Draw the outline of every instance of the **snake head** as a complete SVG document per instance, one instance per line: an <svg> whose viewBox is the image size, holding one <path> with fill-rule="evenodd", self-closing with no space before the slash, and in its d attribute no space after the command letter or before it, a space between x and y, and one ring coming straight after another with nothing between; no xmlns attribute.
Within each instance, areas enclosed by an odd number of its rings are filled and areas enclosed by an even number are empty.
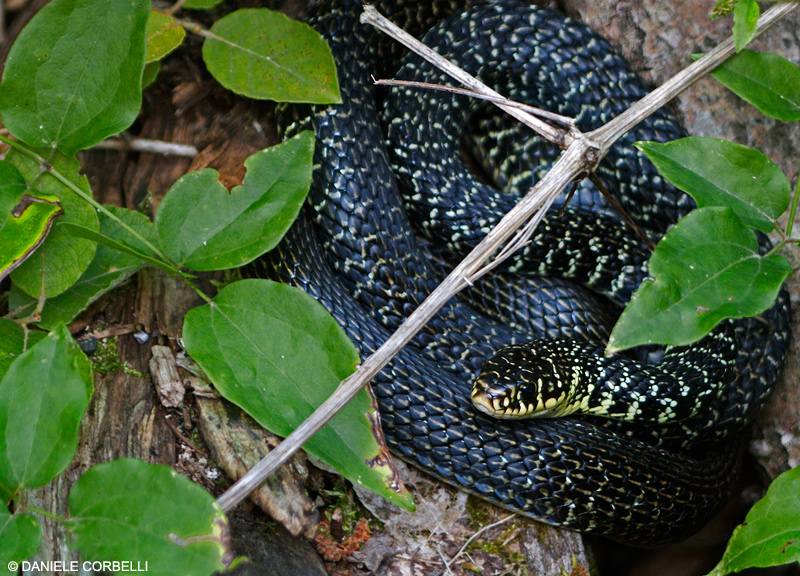
<svg viewBox="0 0 800 576"><path fill-rule="evenodd" d="M508 346L502 349L485 364L478 378L474 381L471 393L472 400L477 409L496 418L513 419L565 416L582 408L577 400L580 383L580 366L560 354L559 340L541 340L521 345Z"/></svg>

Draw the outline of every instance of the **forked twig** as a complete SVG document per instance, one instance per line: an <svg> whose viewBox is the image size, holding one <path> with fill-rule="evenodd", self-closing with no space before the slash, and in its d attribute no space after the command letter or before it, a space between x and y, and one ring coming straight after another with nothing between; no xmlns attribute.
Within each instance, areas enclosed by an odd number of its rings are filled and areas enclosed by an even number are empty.
<svg viewBox="0 0 800 576"><path fill-rule="evenodd" d="M575 130L571 132L572 140L548 173L487 235L387 340L383 345L364 361L354 374L342 381L336 391L303 423L244 476L231 486L218 500L218 504L226 511L234 507L290 457L356 395L453 295L475 279L484 264L517 230L528 222L536 209L547 209L558 193L569 185L577 175L591 170L619 137L687 88L734 53L733 40L728 39L606 124L586 135ZM381 30L392 30L392 36L417 51L425 48L408 34L394 27L373 9L366 7L362 20L372 23L379 21ZM771 8L759 19L759 35L798 8L797 3L780 3ZM513 107L509 112L514 117L525 116L550 136L547 140L554 141L560 136L553 127ZM481 92L488 88L448 62L442 65L444 70L464 78L469 88ZM423 57L431 56L429 50Z"/></svg>
<svg viewBox="0 0 800 576"><path fill-rule="evenodd" d="M361 22L369 24L390 36L471 90L499 101L496 105L502 110L531 128L548 141L564 149L571 143L573 135L571 131L566 133L562 130L553 127L529 113L509 105L502 103L506 98L502 95L426 46L384 17L372 5L365 5L361 18Z"/></svg>

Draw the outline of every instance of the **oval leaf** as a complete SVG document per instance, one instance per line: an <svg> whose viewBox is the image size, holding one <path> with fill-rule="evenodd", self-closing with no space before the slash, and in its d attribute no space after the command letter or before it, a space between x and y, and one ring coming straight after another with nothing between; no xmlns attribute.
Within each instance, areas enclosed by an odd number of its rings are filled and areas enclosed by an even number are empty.
<svg viewBox="0 0 800 576"><path fill-rule="evenodd" d="M285 142L254 154L245 161L247 172L243 184L236 187L229 193L217 179L219 174L210 168L185 175L172 186L159 206L155 219L160 245L169 257L191 270L201 271L220 270L244 265L275 247L297 216L310 188L314 142L313 133L306 131Z"/></svg>
<svg viewBox="0 0 800 576"><path fill-rule="evenodd" d="M45 332L34 330L27 330L17 323L11 320L4 318L0 318L0 380L3 377L15 359L47 335Z"/></svg>
<svg viewBox="0 0 800 576"><path fill-rule="evenodd" d="M95 242L75 237L59 226L63 223L73 223L96 231L99 227L97 215L93 207L30 157L10 151L6 158L18 168L26 180L32 195L45 198L56 197L64 212L43 243L28 259L12 272L11 277L14 283L31 296L38 297L42 291L47 298L61 293L77 281L92 261L96 247ZM49 151L49 162L52 167L88 195L92 194L87 178L80 174L81 166L77 159L53 151Z"/></svg>
<svg viewBox="0 0 800 576"><path fill-rule="evenodd" d="M41 541L41 530L38 520L29 514L19 514L11 515L4 504L0 509L0 569L5 570L10 562L19 562L30 557L39 549Z"/></svg>
<svg viewBox="0 0 800 576"><path fill-rule="evenodd" d="M156 61L146 65L143 73L142 82L142 86L143 90L155 82L159 73L161 68L160 61Z"/></svg>
<svg viewBox="0 0 800 576"><path fill-rule="evenodd" d="M607 354L644 344L684 345L699 340L724 319L754 316L766 310L775 300L781 285L792 269L781 255L760 256L755 234L743 225L733 212L726 208L710 207L695 210L682 219L659 243L649 262L649 273L655 279L645 281L636 292L615 326L609 339Z"/></svg>
<svg viewBox="0 0 800 576"><path fill-rule="evenodd" d="M700 207L711 206L725 206L731 208L744 223L763 232L772 232L776 220L789 206L791 191L790 182L781 170L762 153L754 149L727 141L701 137L688 137L663 144L656 142L637 142L636 146L653 162L661 174L672 184L692 196Z"/></svg>
<svg viewBox="0 0 800 576"><path fill-rule="evenodd" d="M253 279L231 284L221 290L211 305L195 308L186 315L183 334L185 346L223 396L243 409L260 424L274 433L286 436L302 423L337 387L340 381L353 372L359 360L357 351L336 322L321 305L301 290L275 282ZM371 490L405 508L413 507L409 494L399 480L382 438L375 402L366 391L362 391L304 446L307 451L334 468L351 481Z"/></svg>
<svg viewBox="0 0 800 576"><path fill-rule="evenodd" d="M147 0L53 0L37 13L20 34L8 55L0 89L0 116L9 132L32 147L55 147L69 155L88 147L130 126L136 118L141 105L141 81L144 62L145 28L150 8Z"/></svg>
<svg viewBox="0 0 800 576"><path fill-rule="evenodd" d="M147 22L146 33L146 60L147 64L160 60L179 46L184 40L186 33L183 27L178 24L173 17L156 11L151 11Z"/></svg>
<svg viewBox="0 0 800 576"><path fill-rule="evenodd" d="M15 166L4 160L0 160L0 231L4 228L6 224L13 216L13 212L28 187L23 176Z"/></svg>
<svg viewBox="0 0 800 576"><path fill-rule="evenodd" d="M0 281L14 269L23 263L45 239L56 216L61 215L63 212L56 198L39 198L25 194L27 186L23 177L14 165L0 160Z"/></svg>
<svg viewBox="0 0 800 576"><path fill-rule="evenodd" d="M759 53L748 50L743 50L712 71L711 75L742 99L750 103L767 116L783 121L792 122L800 120L800 69L791 62L775 54Z"/></svg>
<svg viewBox="0 0 800 576"><path fill-rule="evenodd" d="M53 332L14 361L0 382L0 483L13 492L22 487L36 487L46 484L66 468L72 460L77 447L79 423L93 392L90 362L80 350L64 325L59 325Z"/></svg>
<svg viewBox="0 0 800 576"><path fill-rule="evenodd" d="M729 541L722 559L710 575L720 576L741 571L751 567L768 567L800 561L800 484L800 468L794 468L783 473L776 478L769 487L764 497L750 509L743 524L737 527Z"/></svg>
<svg viewBox="0 0 800 576"><path fill-rule="evenodd" d="M733 29L733 34L736 51L739 52L747 46L753 39L757 30L760 11L758 3L754 0L739 0L736 4L733 15L734 24Z"/></svg>
<svg viewBox="0 0 800 576"><path fill-rule="evenodd" d="M203 58L209 71L222 85L236 93L255 99L266 99L284 102L302 102L324 104L341 102L334 61L326 42L317 32L307 25L293 20L282 14L266 9L240 9L216 21L210 30L211 36L203 42Z"/></svg>
<svg viewBox="0 0 800 576"><path fill-rule="evenodd" d="M80 478L69 493L70 529L74 537L73 546L86 561L133 562L126 568L113 569L115 573L144 572L150 575L206 575L226 569L232 556L228 539L229 529L226 518L212 496L202 488L168 467L148 464L135 459L122 459L93 467Z"/></svg>

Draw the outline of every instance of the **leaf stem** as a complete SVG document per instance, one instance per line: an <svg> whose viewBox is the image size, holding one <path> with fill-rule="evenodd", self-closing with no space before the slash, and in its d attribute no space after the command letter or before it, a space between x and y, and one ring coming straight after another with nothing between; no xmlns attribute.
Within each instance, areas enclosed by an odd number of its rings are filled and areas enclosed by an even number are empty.
<svg viewBox="0 0 800 576"><path fill-rule="evenodd" d="M764 256L764 258L767 258L778 252L781 249L788 243L794 242L793 240L788 238L782 238L779 242L770 249Z"/></svg>
<svg viewBox="0 0 800 576"><path fill-rule="evenodd" d="M211 32L207 29L202 27L201 25L193 21L185 19L174 17L175 22L177 23L189 32L200 36L207 39L216 40L227 44L231 44L231 42Z"/></svg>
<svg viewBox="0 0 800 576"><path fill-rule="evenodd" d="M176 269L180 268L178 264L174 262L158 248L151 243L126 223L115 215L102 204L98 202L89 194L85 192L72 182L65 176L53 168L45 158L27 146L18 141L9 138L0 134L0 140L13 148L26 155L45 167L47 167L43 169L53 175L57 180L110 219L115 222L150 250L169 267Z"/></svg>
<svg viewBox="0 0 800 576"><path fill-rule="evenodd" d="M24 511L35 513L55 521L61 524L67 523L67 519L61 516L54 514L43 509L25 504L22 504L15 513L26 512Z"/></svg>
<svg viewBox="0 0 800 576"><path fill-rule="evenodd" d="M213 305L213 299L206 294L198 287L188 278L182 275L181 274L180 279L205 301L208 305Z"/></svg>
<svg viewBox="0 0 800 576"><path fill-rule="evenodd" d="M791 237L792 232L794 223L797 213L798 205L798 201L800 198L800 176L798 176L798 180L792 200L791 206L789 210L789 217L785 234L787 237Z"/></svg>

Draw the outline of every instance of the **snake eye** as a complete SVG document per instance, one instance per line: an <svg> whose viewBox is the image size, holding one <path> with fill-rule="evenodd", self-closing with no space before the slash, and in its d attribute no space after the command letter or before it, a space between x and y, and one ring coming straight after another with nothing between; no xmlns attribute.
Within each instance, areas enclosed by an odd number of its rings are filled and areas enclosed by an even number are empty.
<svg viewBox="0 0 800 576"><path fill-rule="evenodd" d="M491 383L479 378L473 386L471 395L473 403L478 410L495 417L502 418L523 418L529 416L527 406L519 401L519 396L516 392L516 388L505 383Z"/></svg>
<svg viewBox="0 0 800 576"><path fill-rule="evenodd" d="M472 400L477 409L492 416L500 418L516 418L527 417L526 405L520 402L519 388L514 380L507 378L507 374L493 370L487 365L474 383L471 394Z"/></svg>
<svg viewBox="0 0 800 576"><path fill-rule="evenodd" d="M518 355L526 353L517 347L512 346L503 349L485 364L481 373L474 383L471 395L473 403L479 410L497 418L512 419L527 418L535 416L534 412L539 403L537 399L539 395L536 381L518 367L524 366Z"/></svg>

